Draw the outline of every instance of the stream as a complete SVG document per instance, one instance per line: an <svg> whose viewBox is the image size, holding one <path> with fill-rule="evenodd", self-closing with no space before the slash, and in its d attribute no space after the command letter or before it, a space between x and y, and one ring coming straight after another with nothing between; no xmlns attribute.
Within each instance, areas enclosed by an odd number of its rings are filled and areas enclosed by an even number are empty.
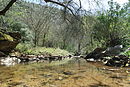
<svg viewBox="0 0 130 87"><path fill-rule="evenodd" d="M26 62L22 62L19 58L15 57L11 57L7 56L9 57L1 57L0 60L0 66L10 67L13 66L20 64L18 65L29 64L33 63L38 64L37 60L27 62L26 64ZM98 68L103 69L101 70L106 70L116 72L122 72L120 73L124 72L127 73L125 72L130 73L130 67L122 67L124 68L120 67L113 67L107 66L100 62L86 62L92 65L97 67ZM65 63L70 62L71 61L78 61L76 62L77 64L79 68L81 64L78 64L83 62L74 58L70 58L72 59L67 60L67 62L66 61L65 59ZM48 64L50 62L48 61L44 62L46 61L40 61L40 63ZM58 65L59 64L62 64L64 60L63 59L61 63L58 61ZM56 62L55 60L54 64Z"/></svg>
<svg viewBox="0 0 130 87"><path fill-rule="evenodd" d="M50 63L48 62L37 62L35 61L27 63L21 63L20 59L19 59L15 57L2 57L0 60L1 61L0 64L0 87L49 87L53 86L58 87L80 87L76 85L83 85L86 87L92 87L87 85L94 85L93 87L116 87L130 87L129 82L130 84L130 67L122 67L124 68L116 67L111 67L103 65L101 62L87 62L83 59L79 59L78 62L75 58L60 60L62 61L54 61ZM100 85L99 82L102 81L102 82ZM78 81L82 80L81 81L81 82ZM110 86L105 86L108 85Z"/></svg>

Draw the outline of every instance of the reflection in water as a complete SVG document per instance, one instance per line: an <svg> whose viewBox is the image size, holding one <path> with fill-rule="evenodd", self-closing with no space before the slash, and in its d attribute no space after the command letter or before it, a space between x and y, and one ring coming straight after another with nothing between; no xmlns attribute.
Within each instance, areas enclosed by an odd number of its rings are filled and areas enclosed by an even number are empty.
<svg viewBox="0 0 130 87"><path fill-rule="evenodd" d="M20 59L19 59L15 57L11 57L7 56L9 57L0 57L0 65L10 66L20 63Z"/></svg>
<svg viewBox="0 0 130 87"><path fill-rule="evenodd" d="M104 87L119 87L120 85L116 83L119 83L124 84L128 82L123 82L126 81L127 76L126 70L122 70L125 68L123 68L119 71L120 70L111 72L109 70L108 72L109 67L107 66L106 67L102 64L102 65L98 63L94 62L95 63L89 63L84 60L81 59L80 62L80 67L78 66L78 62L75 58L63 60L61 61L55 61L51 63L47 62L41 63L30 63L26 65L24 64L19 64L17 65L17 63L20 63L20 60L15 57L7 57L5 58L0 58L1 62L1 64L6 65L7 66L2 66L0 66L0 87L50 87L50 85L55 85L55 87L61 87L63 84L63 87L77 87L77 85L87 87L91 86L92 87L99 87L97 86ZM8 66L13 65L16 64L15 66L7 67L5 67ZM104 67L106 68L104 69L104 70L100 68ZM123 86L126 87L130 87L130 86ZM117 73L121 73L119 74L117 76ZM104 83L99 83L102 82ZM108 69L106 69L107 67Z"/></svg>

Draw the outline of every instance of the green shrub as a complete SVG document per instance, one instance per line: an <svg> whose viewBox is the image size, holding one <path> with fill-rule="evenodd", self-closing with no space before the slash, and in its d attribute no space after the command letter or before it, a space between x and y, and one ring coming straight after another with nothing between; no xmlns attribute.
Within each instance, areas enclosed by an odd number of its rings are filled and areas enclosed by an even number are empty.
<svg viewBox="0 0 130 87"><path fill-rule="evenodd" d="M130 59L130 50L128 48L130 47L129 45L127 48L128 49L123 52L121 54L128 56Z"/></svg>
<svg viewBox="0 0 130 87"><path fill-rule="evenodd" d="M58 55L63 56L71 54L68 52L69 51L58 49L60 48L53 48L39 47L33 47L33 45L29 44L25 44L22 43L18 44L19 45L15 48L18 50L23 53L28 54L32 54L39 55L37 54L50 55Z"/></svg>
<svg viewBox="0 0 130 87"><path fill-rule="evenodd" d="M126 55L130 57L130 51L128 51L124 53Z"/></svg>
<svg viewBox="0 0 130 87"><path fill-rule="evenodd" d="M25 53L28 49L32 48L32 45L30 44L19 43L16 47L16 49L20 51L21 52Z"/></svg>

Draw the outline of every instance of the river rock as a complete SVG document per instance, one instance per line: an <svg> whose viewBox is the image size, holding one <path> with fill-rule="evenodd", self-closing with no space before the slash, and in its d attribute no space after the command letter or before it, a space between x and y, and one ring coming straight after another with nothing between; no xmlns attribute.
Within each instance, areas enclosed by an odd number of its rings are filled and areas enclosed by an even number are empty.
<svg viewBox="0 0 130 87"><path fill-rule="evenodd" d="M106 49L102 48L95 48L97 49L93 49L95 50L86 55L85 59L87 60L88 59L94 58L92 59L96 60L100 59L106 55L103 53L102 52Z"/></svg>
<svg viewBox="0 0 130 87"><path fill-rule="evenodd" d="M117 55L119 56L115 56L111 58L107 59L104 58L103 61L104 64L108 66L118 67L122 67L129 66L130 62L130 60L127 56L123 55Z"/></svg>
<svg viewBox="0 0 130 87"><path fill-rule="evenodd" d="M104 52L106 54L110 56L115 56L120 54L123 48L123 46L121 45L115 45L117 46L107 48Z"/></svg>

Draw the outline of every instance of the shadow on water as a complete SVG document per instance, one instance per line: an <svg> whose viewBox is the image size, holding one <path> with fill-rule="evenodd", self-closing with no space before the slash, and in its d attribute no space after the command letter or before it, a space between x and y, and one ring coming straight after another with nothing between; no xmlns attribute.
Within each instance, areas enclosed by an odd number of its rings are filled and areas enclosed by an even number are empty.
<svg viewBox="0 0 130 87"><path fill-rule="evenodd" d="M89 87L111 87L111 86L100 83L95 84L89 85Z"/></svg>

